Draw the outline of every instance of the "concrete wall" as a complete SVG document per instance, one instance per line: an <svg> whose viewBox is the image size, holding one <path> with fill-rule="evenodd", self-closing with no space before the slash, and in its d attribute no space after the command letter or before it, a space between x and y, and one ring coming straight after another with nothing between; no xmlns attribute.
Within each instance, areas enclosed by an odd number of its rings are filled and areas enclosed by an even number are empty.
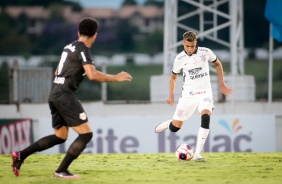
<svg viewBox="0 0 282 184"><path fill-rule="evenodd" d="M139 104L105 104L101 102L93 102L89 103L83 103L85 110L89 117L134 117L134 115L147 117L148 116L166 116L169 118L172 116L175 108L175 105L171 107L165 103ZM274 102L270 105L266 102L227 102L223 103L216 103L214 113L216 115L230 115L235 114L252 115L271 114L275 115L276 125L276 150L280 152L282 149L282 111L281 113L282 106L282 102ZM18 106L14 105L0 105L0 118L30 118L34 119L45 118L51 118L49 109L48 104L22 104Z"/></svg>
<svg viewBox="0 0 282 184"><path fill-rule="evenodd" d="M164 103L142 104L105 104L101 102L94 102L88 103L84 102L83 105L88 116L101 117L120 117L118 116L127 117L142 116L146 117L151 116L167 116L168 118L172 116L174 111L175 105L172 107ZM266 102L226 102L224 103L216 103L214 113L216 115L227 115L238 114L253 115L270 114L275 115L276 127L276 150L280 152L282 151L282 110L282 102L273 102L271 105ZM51 118L49 109L48 104L22 104L18 106L14 105L0 105L0 118L31 118L35 119L44 118Z"/></svg>

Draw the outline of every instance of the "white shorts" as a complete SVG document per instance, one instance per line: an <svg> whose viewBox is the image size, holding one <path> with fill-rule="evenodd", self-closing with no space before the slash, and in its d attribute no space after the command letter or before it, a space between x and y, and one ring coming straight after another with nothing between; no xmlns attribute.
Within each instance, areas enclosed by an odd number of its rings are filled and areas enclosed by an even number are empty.
<svg viewBox="0 0 282 184"><path fill-rule="evenodd" d="M198 97L196 98L180 98L176 107L173 117L174 120L184 121L188 119L194 112L196 109L197 108L198 108L198 112L199 114L205 109L209 110L212 114L212 112L214 108L214 102L212 98L204 97Z"/></svg>

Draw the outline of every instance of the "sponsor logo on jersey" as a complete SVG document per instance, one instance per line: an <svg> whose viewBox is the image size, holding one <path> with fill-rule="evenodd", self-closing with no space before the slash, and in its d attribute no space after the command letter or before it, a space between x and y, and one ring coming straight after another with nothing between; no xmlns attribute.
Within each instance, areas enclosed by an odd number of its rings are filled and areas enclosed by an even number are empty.
<svg viewBox="0 0 282 184"><path fill-rule="evenodd" d="M208 73L206 72L204 73L199 74L192 76L190 76L190 79L195 80L193 79L201 78L208 75Z"/></svg>
<svg viewBox="0 0 282 184"><path fill-rule="evenodd" d="M189 70L188 70L190 77L191 80L198 79L196 78L201 78L208 75L208 73L207 72L203 73L199 73L201 74L198 73L202 70L202 67L198 67L200 68L196 68Z"/></svg>
<svg viewBox="0 0 282 184"><path fill-rule="evenodd" d="M197 75L199 72L200 71L202 70L202 67L198 67L200 68L196 68L189 70L188 69L189 75Z"/></svg>
<svg viewBox="0 0 282 184"><path fill-rule="evenodd" d="M79 118L82 120L86 120L87 117L85 112L79 114Z"/></svg>
<svg viewBox="0 0 282 184"><path fill-rule="evenodd" d="M191 95L195 95L204 94L208 91L192 91L188 93Z"/></svg>
<svg viewBox="0 0 282 184"><path fill-rule="evenodd" d="M63 77L55 77L54 81L53 82L57 84L64 84L65 80L65 78Z"/></svg>

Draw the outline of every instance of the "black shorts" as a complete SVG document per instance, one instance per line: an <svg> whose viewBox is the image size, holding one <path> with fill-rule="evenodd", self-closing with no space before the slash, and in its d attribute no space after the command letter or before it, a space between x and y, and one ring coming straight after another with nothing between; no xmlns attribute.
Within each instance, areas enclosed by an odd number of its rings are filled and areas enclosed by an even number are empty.
<svg viewBox="0 0 282 184"><path fill-rule="evenodd" d="M49 107L51 111L52 119L52 127L56 129L60 128L62 126L74 127L84 123L88 122L88 118L80 102L76 96L75 94L67 93L60 96L61 97L54 98L53 97L51 101L49 101Z"/></svg>

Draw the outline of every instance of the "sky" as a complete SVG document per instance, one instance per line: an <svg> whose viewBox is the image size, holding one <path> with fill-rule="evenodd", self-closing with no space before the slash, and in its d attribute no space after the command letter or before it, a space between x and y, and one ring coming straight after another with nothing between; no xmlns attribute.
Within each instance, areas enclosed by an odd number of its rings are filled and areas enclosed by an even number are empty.
<svg viewBox="0 0 282 184"><path fill-rule="evenodd" d="M118 9L124 0L68 0L71 1L77 2L81 4L81 6L86 7L102 7ZM142 4L146 1L144 0L136 0L138 4Z"/></svg>

